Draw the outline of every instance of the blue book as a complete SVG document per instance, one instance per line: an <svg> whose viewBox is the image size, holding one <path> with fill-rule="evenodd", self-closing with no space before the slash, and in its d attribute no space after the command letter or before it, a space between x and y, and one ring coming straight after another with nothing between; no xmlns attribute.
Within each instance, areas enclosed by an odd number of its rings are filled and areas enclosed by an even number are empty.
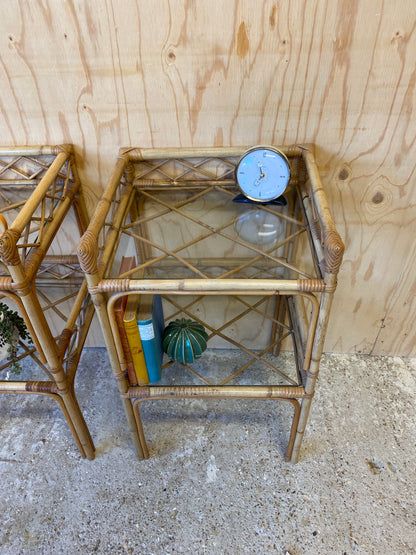
<svg viewBox="0 0 416 555"><path fill-rule="evenodd" d="M160 295L141 294L137 314L137 321L145 360L150 384L157 382L161 379L162 364L163 360L162 335L164 328L164 322L162 300Z"/></svg>

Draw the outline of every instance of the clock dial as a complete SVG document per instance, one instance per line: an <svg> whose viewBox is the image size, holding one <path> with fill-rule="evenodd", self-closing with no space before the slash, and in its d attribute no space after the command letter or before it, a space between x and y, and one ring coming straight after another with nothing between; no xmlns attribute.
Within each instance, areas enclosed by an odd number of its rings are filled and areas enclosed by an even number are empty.
<svg viewBox="0 0 416 555"><path fill-rule="evenodd" d="M273 200L282 195L288 184L290 176L290 168L289 163L285 155L278 150L272 147L265 147L259 146L248 150L239 161L236 170L236 180L243 194L248 198L255 201L266 202Z"/></svg>

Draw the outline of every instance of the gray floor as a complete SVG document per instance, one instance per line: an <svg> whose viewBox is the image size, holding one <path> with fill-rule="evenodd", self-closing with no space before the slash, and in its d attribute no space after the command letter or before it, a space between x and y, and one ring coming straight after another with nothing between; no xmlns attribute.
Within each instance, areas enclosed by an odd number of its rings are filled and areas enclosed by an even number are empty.
<svg viewBox="0 0 416 555"><path fill-rule="evenodd" d="M187 401L143 404L142 414L152 458L142 463L136 459L125 424L124 415L103 349L85 350L77 378L78 397L98 450L94 462L81 459L60 411L50 399L4 395L0 399L0 513L1 517L0 554L39 553L241 554L245 553L318 554L416 553L415 464L416 423L415 406L416 382L416 359L329 355L323 357L321 374L299 463L294 466L284 462L290 410L286 404L269 402ZM86 396L85 384L96 383L91 399Z"/></svg>

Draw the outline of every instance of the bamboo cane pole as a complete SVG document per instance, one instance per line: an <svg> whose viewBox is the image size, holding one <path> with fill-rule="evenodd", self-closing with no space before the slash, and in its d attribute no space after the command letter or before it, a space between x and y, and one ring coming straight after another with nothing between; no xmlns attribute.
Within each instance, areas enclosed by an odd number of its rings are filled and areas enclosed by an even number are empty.
<svg viewBox="0 0 416 555"><path fill-rule="evenodd" d="M314 394L316 382L319 372L319 366L325 339L333 297L333 291L321 293L320 307L312 351L310 367L306 377L305 392L309 397L302 400L301 407L301 412L292 455L292 462L295 463L298 461L300 449L311 406L311 401ZM336 274L326 274L325 277L329 285L335 286L336 282Z"/></svg>
<svg viewBox="0 0 416 555"><path fill-rule="evenodd" d="M7 156L31 156L52 155L56 155L57 151L60 147L59 146L41 145L33 145L31 146L17 146L1 147L1 155L6 157Z"/></svg>
<svg viewBox="0 0 416 555"><path fill-rule="evenodd" d="M190 279L151 279L137 280L133 279L121 280L101 280L96 287L97 291L104 292L134 291L143 293L150 292L154 293L189 294L194 294L198 293L219 295L224 294L265 295L272 295L278 293L294 293L303 292L304 281L310 284L309 291L324 291L326 286L324 280L280 280L270 279L266 280L258 279ZM91 292L96 289L90 289Z"/></svg>
<svg viewBox="0 0 416 555"><path fill-rule="evenodd" d="M137 428L136 419L131 402L123 396L128 392L129 385L120 366L119 360L117 354L117 350L108 315L106 298L103 294L96 291L95 285L98 283L99 277L98 273L93 274L86 274L86 277L89 289L94 291L91 295L95 308L96 313L101 327L109 358L114 378L115 378L126 416L127 421L129 425L132 438L138 457L141 459L145 458L145 451L141 443Z"/></svg>
<svg viewBox="0 0 416 555"><path fill-rule="evenodd" d="M78 432L75 426L64 402L60 395L53 391L54 386L56 387L55 382L43 382L21 381L15 382L0 382L0 393L15 394L37 395L49 397L58 403L80 452L83 457L92 460L91 453L85 450L84 446L79 437ZM50 392L47 391L49 386Z"/></svg>
<svg viewBox="0 0 416 555"><path fill-rule="evenodd" d="M209 386L155 386L130 387L126 395L127 398L142 399L157 399L180 398L184 399L189 398L242 399L296 399L303 398L307 396L302 386L252 386L248 385L240 386L233 386L227 385L217 386L213 385Z"/></svg>
<svg viewBox="0 0 416 555"><path fill-rule="evenodd" d="M308 223L307 230L307 235L311 250L312 256L313 261L315 269L317 275L321 276L324 270L322 267L325 257L323 249L321 243L321 238L317 236L317 234L312 231L313 227L318 223L314 221L310 204L310 200L306 193L302 191L303 196L301 206L303 210L305 215L305 219Z"/></svg>
<svg viewBox="0 0 416 555"><path fill-rule="evenodd" d="M61 151L56 157L50 166L48 170L32 193L22 209L16 217L11 227L20 235L23 231L31 219L34 211L41 202L47 193L50 187L60 170L62 166L68 158L69 152Z"/></svg>
<svg viewBox="0 0 416 555"><path fill-rule="evenodd" d="M239 157L243 155L252 145L250 146L226 147L205 147L202 149L198 147L178 148L141 149L137 148L122 148L120 152L124 155L127 155L132 162L136 162L144 160L185 158L220 158ZM300 147L296 146L278 146L279 150L288 157L299 156L302 151Z"/></svg>
<svg viewBox="0 0 416 555"><path fill-rule="evenodd" d="M13 182L9 179L0 179L0 187L4 188L13 189L11 188L21 189L22 185L23 186L28 188L31 187L35 188L38 184L40 180L33 179L29 180L21 179L22 180L13 179ZM11 208L8 206L6 207L2 207L2 210L6 208L9 209Z"/></svg>
<svg viewBox="0 0 416 555"><path fill-rule="evenodd" d="M321 228L321 239L323 244L325 259L325 266L324 271L330 273L337 273L341 264L344 250L344 245L336 229L321 181L318 168L315 160L311 151L304 149L302 153L310 181L311 188L314 199L314 205L318 215Z"/></svg>
<svg viewBox="0 0 416 555"><path fill-rule="evenodd" d="M120 200L118 209L113 219L112 225L105 238L105 244L100 262L100 274L101 276L107 272L111 267L121 238L121 228L127 212L132 201L132 192L131 188L128 188Z"/></svg>
<svg viewBox="0 0 416 555"><path fill-rule="evenodd" d="M27 287L22 266L18 265L8 267L13 281L17 284L24 284L17 292L23 304L29 319L36 331L36 335L46 359L51 373L57 386L57 390L63 401L76 433L75 439L82 445L82 451L90 460L94 458L94 447L87 427L83 418L76 400L70 388L60 360L57 347L38 300L36 296L31 289Z"/></svg>
<svg viewBox="0 0 416 555"><path fill-rule="evenodd" d="M292 297L293 308L294 310L294 317L298 323L299 330L300 334L301 343L305 349L307 340L309 323L306 312L304 297L297 295Z"/></svg>
<svg viewBox="0 0 416 555"><path fill-rule="evenodd" d="M40 243L33 248L28 254L25 262L26 266L26 277L30 282L38 269L41 262L52 242L72 204L72 199L66 197L55 211L53 219L43 230L43 231ZM9 231L17 231L13 224Z"/></svg>

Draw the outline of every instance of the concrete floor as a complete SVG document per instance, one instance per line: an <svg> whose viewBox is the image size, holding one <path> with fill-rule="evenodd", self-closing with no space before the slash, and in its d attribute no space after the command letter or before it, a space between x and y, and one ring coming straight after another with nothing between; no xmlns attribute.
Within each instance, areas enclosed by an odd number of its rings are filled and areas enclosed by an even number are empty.
<svg viewBox="0 0 416 555"><path fill-rule="evenodd" d="M416 554L415 466L416 440L416 359L329 355L323 357L321 374L299 462L296 466L284 462L290 408L283 403L244 401L203 401L155 402L142 405L142 414L152 458L143 462L136 459L104 349L87 349L83 355L77 378L78 397L97 448L97 458L92 462L81 459L58 406L47 398L0 396L0 513L1 517L0 554L37 553L242 554L246 553L311 554ZM86 393L86 384L96 384L90 398Z"/></svg>

